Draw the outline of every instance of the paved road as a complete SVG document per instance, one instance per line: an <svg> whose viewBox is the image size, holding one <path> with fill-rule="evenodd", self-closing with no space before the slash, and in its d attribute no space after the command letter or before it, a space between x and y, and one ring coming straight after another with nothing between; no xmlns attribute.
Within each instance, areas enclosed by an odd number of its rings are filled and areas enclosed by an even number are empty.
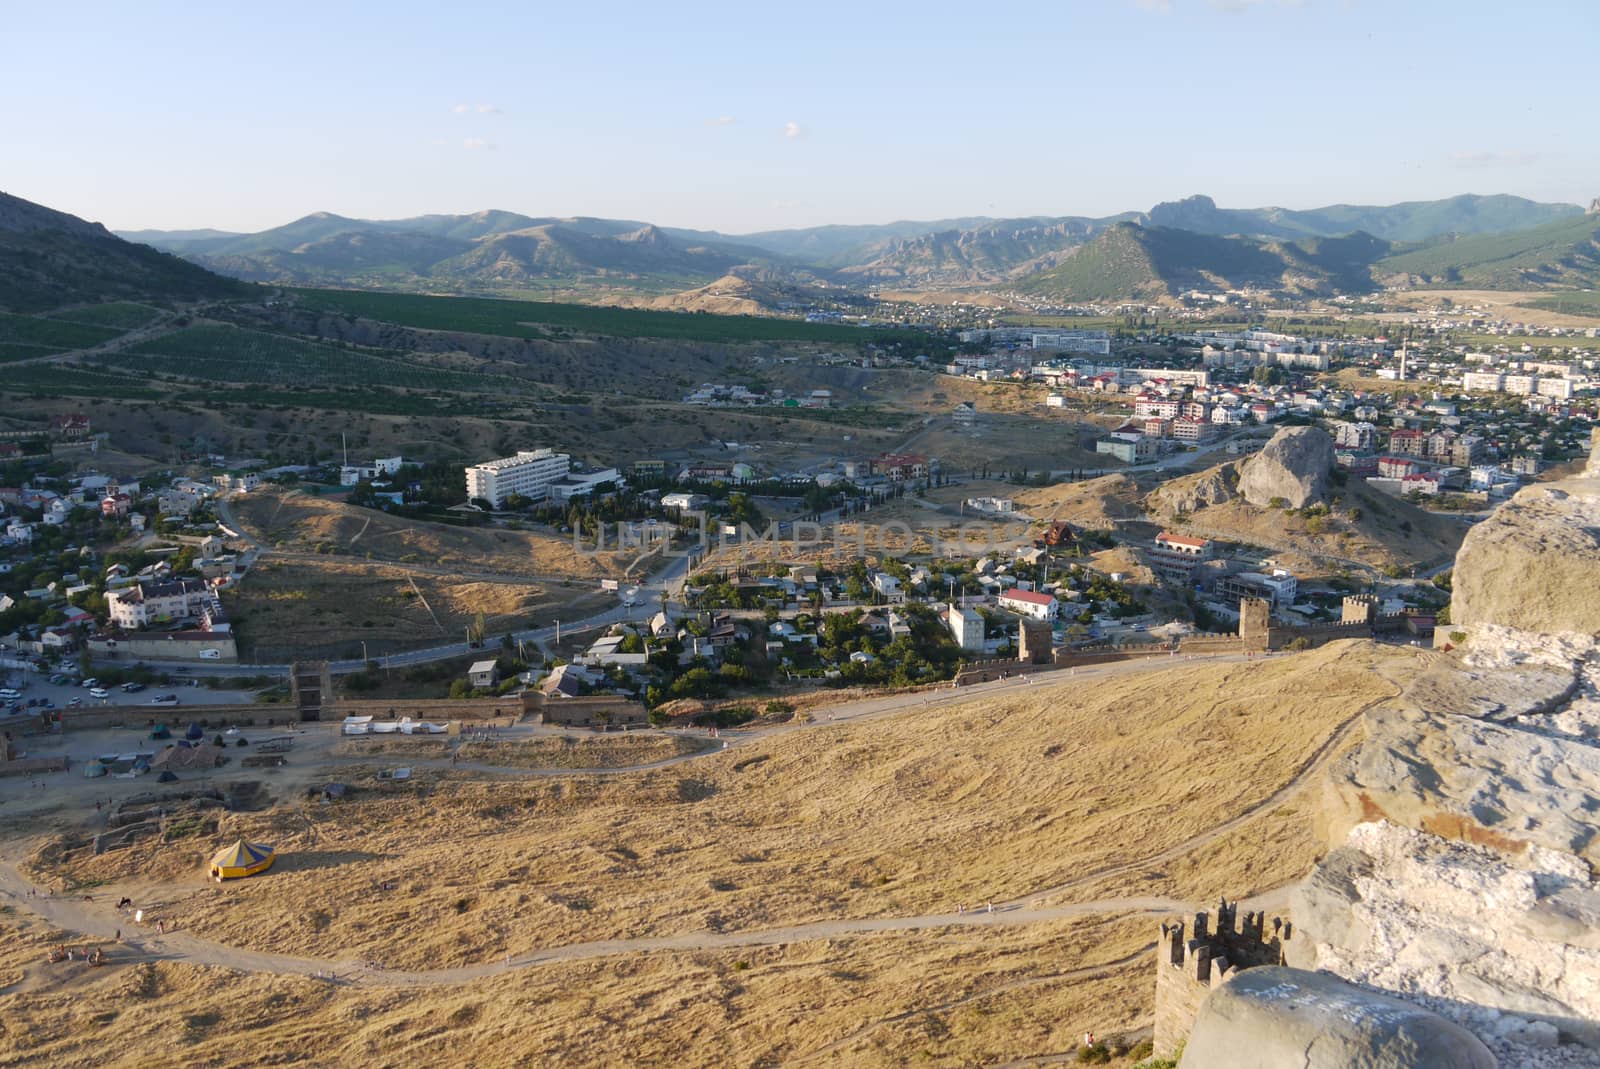
<svg viewBox="0 0 1600 1069"><path fill-rule="evenodd" d="M156 935L141 927L127 943L137 958L162 957L239 970L288 975L336 974L344 979L398 986L452 984L550 963L588 960L624 954L693 951L784 944L845 936L941 928L1011 926L1106 913L1186 914L1198 904L1164 897L1133 896L1055 903L1048 901L1104 879L1163 864L1214 842L1281 804L1319 774L1360 722L1365 707L1354 712L1275 792L1231 818L1174 847L1133 858L992 904L993 910L959 912L954 910L913 916L828 919L764 929L724 932L698 930L671 935L593 941L559 946L465 967L412 971L375 970L354 959L275 954L222 945L184 932ZM91 900L65 895L30 896L29 887L12 864L0 864L0 895L15 908L35 913L58 927L104 941L131 922L111 908L112 894ZM728 739L731 745L787 731L823 729L839 721L869 718L923 703L924 695L898 695L843 704L810 725L785 725ZM1105 675L1172 667L1179 661L1159 659L1079 670L1082 675ZM996 690L1030 686L1018 678L951 692L950 702L966 703ZM1289 889L1276 888L1246 902L1250 909L1282 908ZM549 774L548 770L495 768L499 775ZM655 763L653 767L701 758L702 753Z"/></svg>

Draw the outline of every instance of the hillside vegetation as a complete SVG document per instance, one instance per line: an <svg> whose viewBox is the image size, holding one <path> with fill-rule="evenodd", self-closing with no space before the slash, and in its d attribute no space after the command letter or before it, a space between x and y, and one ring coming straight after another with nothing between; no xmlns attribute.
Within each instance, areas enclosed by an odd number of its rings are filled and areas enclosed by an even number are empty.
<svg viewBox="0 0 1600 1069"><path fill-rule="evenodd" d="M1378 265L1379 271L1389 276L1409 279L1427 285L1490 289L1531 289L1560 286L1592 288L1600 279L1600 216L1591 214L1565 219L1529 230L1461 238L1390 256Z"/></svg>
<svg viewBox="0 0 1600 1069"><path fill-rule="evenodd" d="M136 300L179 301L239 295L248 289L237 281L224 278L176 256L116 238L99 225L0 192L0 311L35 312L88 302Z"/></svg>

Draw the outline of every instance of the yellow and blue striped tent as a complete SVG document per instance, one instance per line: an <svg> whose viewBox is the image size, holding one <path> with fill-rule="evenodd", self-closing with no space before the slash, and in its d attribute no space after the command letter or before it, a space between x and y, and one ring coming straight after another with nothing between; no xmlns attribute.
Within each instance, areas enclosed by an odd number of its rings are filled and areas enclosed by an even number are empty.
<svg viewBox="0 0 1600 1069"><path fill-rule="evenodd" d="M217 852L210 861L210 875L213 880L220 880L247 877L264 871L272 865L276 855L272 847L248 843L241 839Z"/></svg>

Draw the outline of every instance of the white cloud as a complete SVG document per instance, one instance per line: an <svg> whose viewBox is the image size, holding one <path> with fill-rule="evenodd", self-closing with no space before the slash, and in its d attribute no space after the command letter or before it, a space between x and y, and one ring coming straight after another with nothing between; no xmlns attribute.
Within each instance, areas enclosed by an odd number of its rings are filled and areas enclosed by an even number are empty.
<svg viewBox="0 0 1600 1069"><path fill-rule="evenodd" d="M457 114L463 114L467 113L471 110L470 105L463 103L457 103L452 109L453 112Z"/></svg>
<svg viewBox="0 0 1600 1069"><path fill-rule="evenodd" d="M790 121L785 123L783 130L783 136L788 139L797 139L803 136L804 130L798 122Z"/></svg>
<svg viewBox="0 0 1600 1069"><path fill-rule="evenodd" d="M705 120L705 125L709 127L722 127L731 125L736 122L735 118L730 116L721 116Z"/></svg>
<svg viewBox="0 0 1600 1069"><path fill-rule="evenodd" d="M502 109L495 105L487 103L479 103L475 105L466 103L457 103L451 109L454 114L467 114L474 113L487 115L492 114L497 115L502 113Z"/></svg>
<svg viewBox="0 0 1600 1069"><path fill-rule="evenodd" d="M469 150L492 150L497 146L485 139L473 137L464 139L462 142L463 147Z"/></svg>
<svg viewBox="0 0 1600 1069"><path fill-rule="evenodd" d="M1451 163L1458 168L1471 169L1529 166L1548 159L1549 154L1531 151L1481 151L1477 152L1458 152L1451 156Z"/></svg>
<svg viewBox="0 0 1600 1069"><path fill-rule="evenodd" d="M1164 15L1171 14L1173 9L1172 0L1133 0L1135 6L1143 10Z"/></svg>
<svg viewBox="0 0 1600 1069"><path fill-rule="evenodd" d="M502 109L497 106L490 104L477 104L476 111L481 114L502 114Z"/></svg>

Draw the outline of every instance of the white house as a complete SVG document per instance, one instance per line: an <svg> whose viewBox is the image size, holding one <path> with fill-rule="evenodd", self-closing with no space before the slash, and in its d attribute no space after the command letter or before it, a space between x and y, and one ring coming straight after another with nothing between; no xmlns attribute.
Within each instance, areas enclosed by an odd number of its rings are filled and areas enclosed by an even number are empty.
<svg viewBox="0 0 1600 1069"><path fill-rule="evenodd" d="M344 486L353 486L364 480L371 482L383 476L396 474L405 462L401 456L378 458L368 465L343 465L340 470L340 484Z"/></svg>
<svg viewBox="0 0 1600 1069"><path fill-rule="evenodd" d="M874 591L888 604L902 604L905 600L905 593L901 590L898 578L886 572L873 572L870 579Z"/></svg>
<svg viewBox="0 0 1600 1069"><path fill-rule="evenodd" d="M690 511L704 509L711 499L705 495L686 492L674 492L662 496L661 501L662 508Z"/></svg>
<svg viewBox="0 0 1600 1069"><path fill-rule="evenodd" d="M1001 594L998 599L999 606L1012 612L1040 620L1056 620L1059 609L1056 599L1050 595L1018 588L1013 588Z"/></svg>
<svg viewBox="0 0 1600 1069"><path fill-rule="evenodd" d="M19 519L11 519L4 530L6 538L19 543L31 543L33 536L33 526Z"/></svg>

